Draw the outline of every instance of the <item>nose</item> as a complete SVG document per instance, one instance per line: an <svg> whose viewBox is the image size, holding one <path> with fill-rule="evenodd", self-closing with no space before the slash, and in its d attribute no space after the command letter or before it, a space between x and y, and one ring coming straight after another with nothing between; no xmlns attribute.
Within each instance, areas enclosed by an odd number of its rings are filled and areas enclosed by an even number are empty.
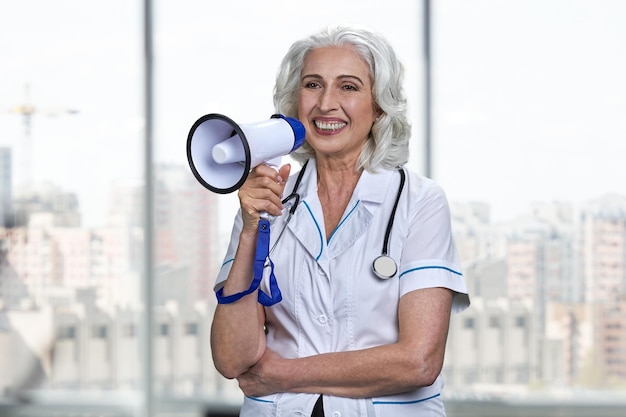
<svg viewBox="0 0 626 417"><path fill-rule="evenodd" d="M335 110L339 107L338 100L338 96L335 90L331 88L324 88L321 93L319 99L319 109L325 112Z"/></svg>

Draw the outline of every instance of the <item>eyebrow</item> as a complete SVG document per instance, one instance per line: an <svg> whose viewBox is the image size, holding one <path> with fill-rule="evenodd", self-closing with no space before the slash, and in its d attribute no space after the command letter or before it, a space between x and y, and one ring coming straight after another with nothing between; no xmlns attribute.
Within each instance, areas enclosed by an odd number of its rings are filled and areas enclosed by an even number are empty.
<svg viewBox="0 0 626 417"><path fill-rule="evenodd" d="M346 74L345 75L341 75L337 76L337 79L350 79L358 81L361 85L365 85L365 83L358 76ZM301 81L303 81L308 78L320 79L324 79L321 75L317 74L306 74L301 77Z"/></svg>

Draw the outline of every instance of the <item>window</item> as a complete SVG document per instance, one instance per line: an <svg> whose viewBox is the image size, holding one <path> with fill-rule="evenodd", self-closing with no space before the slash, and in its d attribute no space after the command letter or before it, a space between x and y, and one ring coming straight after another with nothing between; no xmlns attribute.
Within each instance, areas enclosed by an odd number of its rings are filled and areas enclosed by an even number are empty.
<svg viewBox="0 0 626 417"><path fill-rule="evenodd" d="M626 3L611 0L591 1L471 1L443 0L433 2L433 133L433 177L445 188L452 203L455 237L469 282L494 283L493 291L472 298L477 307L495 302L511 317L502 316L503 342L513 352L511 365L521 363L512 377L505 377L506 382L550 387L560 383L571 389L579 384L600 389L623 386L624 377L608 378L623 371L610 362L612 355L600 355L604 338L593 334L606 327L602 312L620 305L626 293L624 244L626 211L626 165L621 161L626 149L624 116L626 112L626 56L614 53L626 42L626 31L622 23L626 14ZM469 208L482 203L489 215L477 217ZM578 310L576 322L567 326L566 309ZM550 362L551 357L572 358L569 365ZM480 309L476 320L496 324ZM477 382L488 384L497 382L482 374ZM497 263L507 265L506 271L487 268ZM552 348L546 341L559 340Z"/></svg>
<svg viewBox="0 0 626 417"><path fill-rule="evenodd" d="M158 335L164 337L165 337L169 336L170 328L171 327L167 324L160 324L158 328Z"/></svg>
<svg viewBox="0 0 626 417"><path fill-rule="evenodd" d="M185 335L192 336L194 336L198 334L198 324L196 323L186 323L185 326Z"/></svg>
<svg viewBox="0 0 626 417"><path fill-rule="evenodd" d="M106 339L108 331L106 326L104 325L96 325L92 327L91 335L93 339Z"/></svg>
<svg viewBox="0 0 626 417"><path fill-rule="evenodd" d="M136 336L136 326L133 324L124 324L122 329L122 333L123 337L128 338L132 338Z"/></svg>
<svg viewBox="0 0 626 417"><path fill-rule="evenodd" d="M235 194L217 196L203 189L190 174L184 151L187 133L195 119L210 112L222 113L241 123L263 120L273 114L272 89L277 66L292 41L330 24L347 21L369 25L387 36L403 61L413 133L410 167L439 181L450 199L456 240L470 288L481 288L470 310L458 318L449 335L451 352L446 358L446 394L458 399L476 387L513 388L559 387L619 390L625 384L623 337L614 335L598 336L596 331L624 329L625 199L626 101L626 55L620 52L626 42L626 3L618 0L517 0L345 1L319 0L313 8L288 2L247 0L219 3L198 0L152 1L153 47L152 90L144 92L143 1L112 0L108 2L26 0L11 3L11 10L0 17L0 144L0 329L15 341L42 341L23 351L38 372L43 368L47 376L33 391L36 398L54 398L55 404L91 404L98 416L129 402L147 405L126 415L167 414L174 404L210 405L215 400L237 404L242 395L235 384L219 376L210 364L210 326L215 300L212 280L221 264L238 199ZM26 373L10 360L0 379L0 404L21 400ZM431 4L431 65L426 67L423 55L423 4ZM482 368L483 352L506 355L507 367ZM502 348L482 349L490 328L499 328ZM431 155L427 149L426 117L432 103ZM431 69L431 101L426 104L425 68ZM542 358L560 358L564 364L545 364ZM154 224L146 230L147 214L154 215ZM152 118L147 121L145 104L149 100ZM80 415L74 408L55 414ZM545 340L557 340L547 353ZM0 351L10 343L0 337ZM146 178L145 160L153 174ZM36 405L46 415L48 404Z"/></svg>
<svg viewBox="0 0 626 417"><path fill-rule="evenodd" d="M75 337L75 327L73 326L62 326L57 329L57 338L60 340L67 340L74 339Z"/></svg>
<svg viewBox="0 0 626 417"><path fill-rule="evenodd" d="M119 343L123 323L134 320L142 305L140 282L143 254L142 227L143 137L141 7L139 2L115 0L103 4L73 0L58 2L35 0L17 3L0 16L0 38L8 40L0 45L0 191L0 323L11 323L7 331L20 345L20 361L3 362L0 383L0 404L10 404L27 391L33 390L69 406L83 400L88 391L104 391L108 402L120 404L119 396L141 386L141 374L135 371L141 358L138 343ZM76 410L58 410L44 403L40 409L28 413L46 415L80 415ZM0 415L16 415L11 408L3 408ZM6 352L6 339L1 339L0 352Z"/></svg>

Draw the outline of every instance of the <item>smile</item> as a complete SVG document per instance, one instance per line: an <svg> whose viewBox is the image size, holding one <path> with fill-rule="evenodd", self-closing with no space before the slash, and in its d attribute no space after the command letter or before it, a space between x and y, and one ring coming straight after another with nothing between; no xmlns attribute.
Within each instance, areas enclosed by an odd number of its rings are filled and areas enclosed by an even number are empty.
<svg viewBox="0 0 626 417"><path fill-rule="evenodd" d="M347 125L347 123L343 122L327 122L319 121L315 120L314 123L317 128L321 130L334 131L341 129Z"/></svg>

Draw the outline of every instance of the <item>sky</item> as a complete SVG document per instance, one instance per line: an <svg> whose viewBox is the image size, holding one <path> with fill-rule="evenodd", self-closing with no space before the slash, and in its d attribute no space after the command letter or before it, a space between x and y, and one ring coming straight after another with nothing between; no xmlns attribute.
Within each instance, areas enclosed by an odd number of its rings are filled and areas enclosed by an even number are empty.
<svg viewBox="0 0 626 417"><path fill-rule="evenodd" d="M626 165L621 161L626 153L626 43L626 2L619 0L433 0L433 177L443 185L451 201L483 201L492 205L494 217L506 219L524 210L530 201L561 200L579 202L609 193L626 194ZM65 190L79 194L86 224L95 226L104 221L111 184L141 181L143 171L142 54L141 1L23 0L18 2L0 1L0 146L14 147L17 161L29 160L31 179L50 181ZM154 1L155 85L155 160L186 166L185 146L187 133L195 120L206 113L222 113L241 123L263 120L273 114L272 89L279 62L292 42L329 24L352 23L368 26L389 38L406 67L406 88L413 131L410 165L415 171L423 171L423 73L420 2L359 0L347 1L322 0L312 3L273 0L224 2L172 0ZM29 101L35 108L30 135L26 135L22 116L11 110L26 102L25 85L29 85ZM234 195L220 197L225 207L234 204Z"/></svg>
<svg viewBox="0 0 626 417"><path fill-rule="evenodd" d="M434 34L442 46L435 51L435 135L437 139L435 176L456 200L498 200L497 207L505 214L514 212L516 207L524 208L524 202L562 200L577 203L609 193L626 194L626 165L621 160L626 151L626 64L626 2L618 0L548 0L544 1L447 1L434 3L442 5Z"/></svg>

